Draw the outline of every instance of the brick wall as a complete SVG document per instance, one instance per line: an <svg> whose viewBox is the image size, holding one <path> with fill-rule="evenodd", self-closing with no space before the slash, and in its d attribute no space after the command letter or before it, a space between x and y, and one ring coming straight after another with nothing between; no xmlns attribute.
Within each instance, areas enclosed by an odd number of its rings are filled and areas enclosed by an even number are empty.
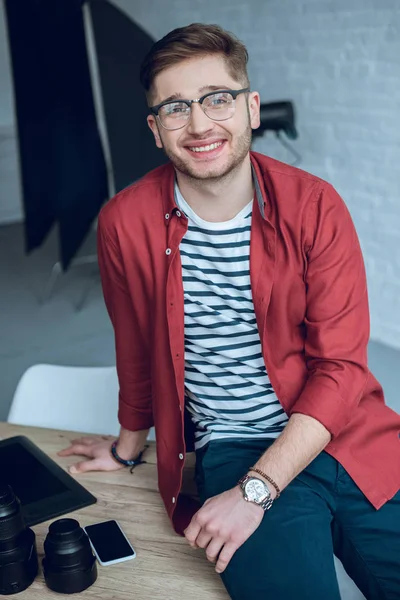
<svg viewBox="0 0 400 600"><path fill-rule="evenodd" d="M400 0L249 0L245 3L237 0L134 0L114 0L115 4L124 10L156 39L171 29L196 21L219 24L237 34L247 45L250 55L249 71L252 87L260 92L262 100L293 99L297 112L299 137L294 146L302 155L301 167L330 181L344 198L353 217L363 249L367 272L371 314L371 337L400 349ZM255 149L287 162L293 160L270 134L255 143Z"/></svg>

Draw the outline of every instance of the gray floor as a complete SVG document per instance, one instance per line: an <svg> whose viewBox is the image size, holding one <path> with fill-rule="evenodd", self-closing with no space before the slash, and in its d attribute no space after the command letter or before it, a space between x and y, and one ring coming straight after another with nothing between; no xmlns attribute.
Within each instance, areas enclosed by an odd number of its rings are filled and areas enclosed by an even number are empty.
<svg viewBox="0 0 400 600"><path fill-rule="evenodd" d="M0 409L0 421L6 418L18 380L26 369L33 364L42 362L69 365L103 366L115 364L112 329L103 302L97 268L93 265L72 268L68 273L59 277L50 299L43 303L43 295L51 269L57 258L57 241L55 232L41 249L26 258L23 248L23 230L22 225L0 226L0 280L1 284L0 305L0 380L1 384ZM400 352L372 341L369 346L369 356L370 368L384 386L387 403L400 413ZM93 232L80 254L87 255L95 252L95 236Z"/></svg>
<svg viewBox="0 0 400 600"><path fill-rule="evenodd" d="M22 225L0 226L0 284L1 288L0 303L0 379L2 392L0 398L0 421L6 418L18 380L28 367L37 363L48 363L70 365L103 366L115 364L113 335L102 297L100 282L96 266L92 265L76 267L59 277L49 300L43 303L43 296L53 264L57 261L57 239L54 231L44 246L27 257L24 254ZM95 236L93 233L80 253L85 255L95 253Z"/></svg>

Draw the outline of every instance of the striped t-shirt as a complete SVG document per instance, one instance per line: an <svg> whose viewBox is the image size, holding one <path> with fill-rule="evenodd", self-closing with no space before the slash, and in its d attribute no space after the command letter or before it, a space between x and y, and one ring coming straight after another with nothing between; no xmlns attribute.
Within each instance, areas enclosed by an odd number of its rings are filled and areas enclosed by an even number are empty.
<svg viewBox="0 0 400 600"><path fill-rule="evenodd" d="M231 220L220 223L209 222L200 218L186 202L176 185L176 201L180 209L188 217L188 229L180 244L184 298L185 372L185 404L195 426L195 449L200 448L211 440L226 438L276 438L281 433L288 419L270 383L263 359L251 292L249 262L252 201Z"/></svg>

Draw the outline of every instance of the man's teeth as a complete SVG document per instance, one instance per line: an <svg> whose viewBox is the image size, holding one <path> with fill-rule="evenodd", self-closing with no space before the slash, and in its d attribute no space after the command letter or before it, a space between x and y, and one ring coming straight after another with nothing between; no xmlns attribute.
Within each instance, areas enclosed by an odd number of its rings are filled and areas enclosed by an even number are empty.
<svg viewBox="0 0 400 600"><path fill-rule="evenodd" d="M196 147L190 147L190 150L196 152L203 152L212 150L218 148L221 144L222 146L222 142L218 142L206 146Z"/></svg>

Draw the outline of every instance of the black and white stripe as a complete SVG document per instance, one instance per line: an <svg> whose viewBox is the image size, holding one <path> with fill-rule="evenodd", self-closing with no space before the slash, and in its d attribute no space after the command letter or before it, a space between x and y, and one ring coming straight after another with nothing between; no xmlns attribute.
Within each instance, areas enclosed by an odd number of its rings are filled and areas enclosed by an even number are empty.
<svg viewBox="0 0 400 600"><path fill-rule="evenodd" d="M200 448L212 439L225 438L275 438L281 433L288 419L272 387L265 368L254 310L251 289L249 263L252 201L230 221L219 223L206 222L195 214L176 187L176 200L179 207L188 217L189 227L180 245L184 294L185 361L185 382L186 404L196 428L195 447Z"/></svg>

